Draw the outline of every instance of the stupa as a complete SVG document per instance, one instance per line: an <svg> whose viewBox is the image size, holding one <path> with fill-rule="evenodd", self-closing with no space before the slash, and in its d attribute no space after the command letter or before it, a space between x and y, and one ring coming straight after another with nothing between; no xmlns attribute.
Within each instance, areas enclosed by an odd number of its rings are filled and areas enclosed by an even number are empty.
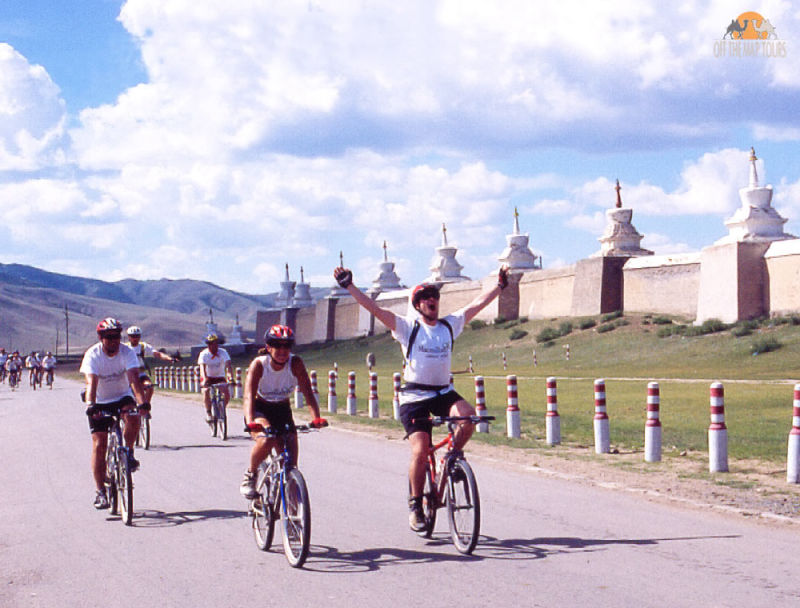
<svg viewBox="0 0 800 608"><path fill-rule="evenodd" d="M300 269L301 278L299 283L297 283L293 299L293 306L299 308L307 307L313 305L313 299L310 292L310 284L304 281L304 270L302 265Z"/></svg>
<svg viewBox="0 0 800 608"><path fill-rule="evenodd" d="M370 292L377 293L401 289L403 289L398 276L395 271L395 263L388 260L388 253L387 244L384 240L383 246L384 254L384 260L379 265L379 273L378 277L374 279Z"/></svg>
<svg viewBox="0 0 800 608"><path fill-rule="evenodd" d="M294 298L295 287L296 283L290 280L289 275L288 262L285 266L285 280L280 283L281 291L275 300L274 305L275 307L280 308L291 306Z"/></svg>
<svg viewBox="0 0 800 608"><path fill-rule="evenodd" d="M631 222L633 212L631 208L624 208L622 204L620 182L616 179L616 206L606 211L607 224L603 235L598 239L602 245L600 250L589 257L631 257L653 255L653 251L641 248L640 244L643 237L635 228Z"/></svg>
<svg viewBox="0 0 800 608"><path fill-rule="evenodd" d="M242 334L242 326L240 325L238 312L235 318L235 322L232 328L231 334L226 343L228 345L236 345L243 344L244 342Z"/></svg>
<svg viewBox="0 0 800 608"><path fill-rule="evenodd" d="M773 190L771 185L760 186L756 164L757 158L754 150L751 146L749 183L748 187L739 190L739 195L742 205L725 223L729 230L729 234L714 243L721 244L740 242L766 242L797 238L792 235L784 232L783 227L788 220L782 217L771 205Z"/></svg>
<svg viewBox="0 0 800 608"><path fill-rule="evenodd" d="M498 259L503 264L507 265L512 272L522 272L527 270L538 269L542 268L540 257L533 254L529 247L529 235L520 232L519 221L519 213L515 206L514 215L514 222L513 233L506 236L507 246L503 251Z"/></svg>
<svg viewBox="0 0 800 608"><path fill-rule="evenodd" d="M459 264L455 258L458 249L454 246L450 246L447 241L447 230L444 222L442 225L442 237L441 246L436 248L436 254L433 259L430 269L432 273L426 280L427 282L444 283L468 281L471 279L461 274L463 266Z"/></svg>

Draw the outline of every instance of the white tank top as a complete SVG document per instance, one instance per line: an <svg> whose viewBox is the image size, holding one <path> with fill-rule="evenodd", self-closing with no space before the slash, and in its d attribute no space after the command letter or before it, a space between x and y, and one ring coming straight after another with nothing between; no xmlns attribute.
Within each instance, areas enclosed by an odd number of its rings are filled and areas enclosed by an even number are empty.
<svg viewBox="0 0 800 608"><path fill-rule="evenodd" d="M271 363L271 359L269 355L264 355L257 358L262 364L262 375L257 388L257 396L264 401L273 402L287 401L290 395L297 385L297 380L291 370L292 360L295 355L290 355L290 358L282 369L277 371L272 368Z"/></svg>

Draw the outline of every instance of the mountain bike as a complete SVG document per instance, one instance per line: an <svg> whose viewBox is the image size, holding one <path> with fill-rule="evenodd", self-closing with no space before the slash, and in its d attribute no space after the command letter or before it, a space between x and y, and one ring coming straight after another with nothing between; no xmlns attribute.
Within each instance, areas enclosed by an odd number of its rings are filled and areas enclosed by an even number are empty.
<svg viewBox="0 0 800 608"><path fill-rule="evenodd" d="M464 554L471 554L477 543L480 532L480 500L477 482L473 471L462 451L454 448L454 433L458 422L468 421L474 424L495 420L495 416L460 416L434 417L430 419L433 426L447 424L449 434L435 445L431 440L425 472L425 481L422 499L425 528L417 533L422 537L430 538L434 531L437 509L446 506L451 537L453 543L458 551ZM440 457L437 468L437 450L446 447L446 452Z"/></svg>
<svg viewBox="0 0 800 608"><path fill-rule="evenodd" d="M208 423L210 424L212 436L216 437L218 433L222 440L226 440L228 428L227 421L226 405L217 385L210 385L211 397L211 415L212 421Z"/></svg>
<svg viewBox="0 0 800 608"><path fill-rule="evenodd" d="M151 443L151 417L148 411L140 414L140 423L139 432L137 436L136 443L137 447L141 447L148 451Z"/></svg>
<svg viewBox="0 0 800 608"><path fill-rule="evenodd" d="M31 387L36 391L37 385L41 389L41 373L39 368L31 368L29 375L29 382Z"/></svg>
<svg viewBox="0 0 800 608"><path fill-rule="evenodd" d="M100 406L95 406L97 413L112 420L112 424L109 430L106 454L106 492L109 502L109 510L112 515L120 515L124 524L128 526L132 525L133 509L133 486L131 461L132 455L130 448L124 444L120 411L115 409L109 410L104 409ZM139 416L138 408L132 407L126 411L129 416Z"/></svg>
<svg viewBox="0 0 800 608"><path fill-rule="evenodd" d="M46 383L50 390L52 390L54 381L54 370L51 368L46 370Z"/></svg>
<svg viewBox="0 0 800 608"><path fill-rule="evenodd" d="M8 382L9 386L12 390L16 390L16 389L19 384L19 371L13 369L8 372Z"/></svg>
<svg viewBox="0 0 800 608"><path fill-rule="evenodd" d="M280 452L273 447L272 452L259 467L257 474L256 490L258 494L250 503L250 509L255 540L258 547L263 551L268 551L272 543L275 521L280 517L283 525L283 545L286 558L290 565L297 568L301 567L306 560L310 546L311 522L311 511L308 490L303 476L298 468L291 464L293 459L288 443L285 438L292 433L287 429L261 428L256 430L263 436L281 438L283 446ZM296 429L298 433L306 433L316 429L306 425L298 425Z"/></svg>

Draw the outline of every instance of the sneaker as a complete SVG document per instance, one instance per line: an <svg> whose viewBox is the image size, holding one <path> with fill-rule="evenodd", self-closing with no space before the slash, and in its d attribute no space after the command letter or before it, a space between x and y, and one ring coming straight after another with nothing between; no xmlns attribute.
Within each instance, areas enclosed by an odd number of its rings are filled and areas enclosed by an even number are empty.
<svg viewBox="0 0 800 608"><path fill-rule="evenodd" d="M422 508L422 502L421 498L411 498L409 501L409 525L412 531L416 532L420 532L424 531L426 527L425 518Z"/></svg>
<svg viewBox="0 0 800 608"><path fill-rule="evenodd" d="M136 459L132 457L131 456L129 460L130 468L130 469L132 473L137 471L140 467L140 462Z"/></svg>
<svg viewBox="0 0 800 608"><path fill-rule="evenodd" d="M93 504L96 509L100 510L109 508L109 502L105 491L100 491L98 490Z"/></svg>
<svg viewBox="0 0 800 608"><path fill-rule="evenodd" d="M242 496L249 500L256 498L258 494L255 487L256 483L256 478L255 474L248 470L244 474L240 487L240 492Z"/></svg>

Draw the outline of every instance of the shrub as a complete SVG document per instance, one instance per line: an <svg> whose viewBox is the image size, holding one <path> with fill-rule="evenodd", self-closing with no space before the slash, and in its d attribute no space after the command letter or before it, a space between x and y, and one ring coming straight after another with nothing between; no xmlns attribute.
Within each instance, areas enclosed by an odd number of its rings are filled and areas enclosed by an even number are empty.
<svg viewBox="0 0 800 608"><path fill-rule="evenodd" d="M559 333L561 336L565 336L571 333L573 328L572 322L567 321L563 321L559 326Z"/></svg>
<svg viewBox="0 0 800 608"><path fill-rule="evenodd" d="M595 320L591 318L585 318L578 320L578 325L579 329L583 330L591 328L596 326L597 324Z"/></svg>
<svg viewBox="0 0 800 608"><path fill-rule="evenodd" d="M754 356L763 353L774 351L783 346L774 336L763 336L765 337L758 338L754 340L751 346L751 352Z"/></svg>
<svg viewBox="0 0 800 608"><path fill-rule="evenodd" d="M673 321L667 317L663 316L657 316L653 318L653 323L657 325L672 325Z"/></svg>
<svg viewBox="0 0 800 608"><path fill-rule="evenodd" d="M509 337L510 340L517 340L523 338L528 335L528 332L524 330L518 329L514 329L511 333Z"/></svg>
<svg viewBox="0 0 800 608"><path fill-rule="evenodd" d="M621 310L619 310L606 314L601 317L601 322L604 323L620 318L623 314Z"/></svg>
<svg viewBox="0 0 800 608"><path fill-rule="evenodd" d="M731 334L735 337L742 337L750 335L754 332L752 329L744 325L734 327L731 331Z"/></svg>
<svg viewBox="0 0 800 608"><path fill-rule="evenodd" d="M519 322L522 323L527 323L529 319L527 316L523 316L519 318Z"/></svg>
<svg viewBox="0 0 800 608"><path fill-rule="evenodd" d="M701 324L700 327L705 334L718 332L726 330L729 326L720 320L718 319L708 319Z"/></svg>
<svg viewBox="0 0 800 608"><path fill-rule="evenodd" d="M503 324L502 327L506 329L511 328L516 326L520 324L519 320L512 320Z"/></svg>
<svg viewBox="0 0 800 608"><path fill-rule="evenodd" d="M548 343L560 337L560 333L554 328L550 327L546 327L537 334L535 339L539 343Z"/></svg>
<svg viewBox="0 0 800 608"><path fill-rule="evenodd" d="M493 322L494 322L495 327L496 327L500 326L506 322L506 318L501 315L501 316L496 317Z"/></svg>
<svg viewBox="0 0 800 608"><path fill-rule="evenodd" d="M630 323L627 319L621 318L616 320L613 324L616 327L618 327L630 325Z"/></svg>
<svg viewBox="0 0 800 608"><path fill-rule="evenodd" d="M475 320L470 321L469 325L472 330L476 330L484 328L488 325L485 321L477 319L473 319Z"/></svg>
<svg viewBox="0 0 800 608"><path fill-rule="evenodd" d="M599 333L603 333L611 331L612 331L617 328L614 324L610 323L606 323L597 327L596 331Z"/></svg>

